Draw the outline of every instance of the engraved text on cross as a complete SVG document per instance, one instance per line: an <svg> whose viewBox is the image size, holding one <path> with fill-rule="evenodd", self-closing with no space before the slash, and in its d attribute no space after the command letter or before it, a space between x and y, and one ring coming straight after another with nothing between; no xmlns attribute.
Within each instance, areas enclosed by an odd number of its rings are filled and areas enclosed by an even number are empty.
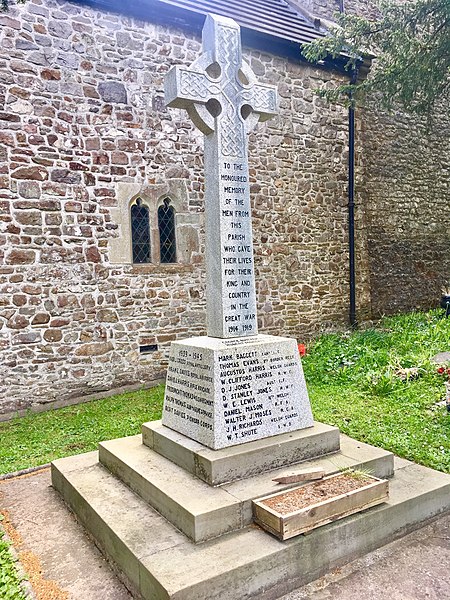
<svg viewBox="0 0 450 600"><path fill-rule="evenodd" d="M257 335L257 323L248 162L247 133L260 121L268 119L277 112L277 98L276 87L257 83L251 68L242 60L239 26L233 20L208 14L203 31L203 54L189 68L178 66L171 69L166 78L166 103L171 107L186 108L195 125L205 134L205 197L206 231L207 305L207 332L209 336L223 338Z"/></svg>

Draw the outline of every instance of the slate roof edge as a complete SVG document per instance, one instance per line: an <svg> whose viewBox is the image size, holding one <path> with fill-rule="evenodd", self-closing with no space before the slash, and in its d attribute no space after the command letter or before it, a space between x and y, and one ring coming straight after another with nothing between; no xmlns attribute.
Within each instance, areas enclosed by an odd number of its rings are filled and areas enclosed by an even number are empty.
<svg viewBox="0 0 450 600"><path fill-rule="evenodd" d="M171 25L194 33L201 37L201 32L204 22L205 12L185 9L154 0L154 4L158 6L158 10L149 16L148 7L144 7L142 2L138 0L71 0L69 1L96 9L130 16L145 21L153 22L164 25ZM268 53L274 54L318 68L329 70L335 70L349 74L344 67L346 60L341 57L325 59L321 64L314 65L306 60L301 53L301 44L255 30L241 25L241 32L243 45ZM295 2L289 2L290 6L295 6Z"/></svg>
<svg viewBox="0 0 450 600"><path fill-rule="evenodd" d="M331 26L337 25L333 21L320 17L309 11L309 10L302 6L299 0L284 0L290 7L301 15L307 21L313 26L320 31L324 33L328 31ZM338 6L336 4L336 11L338 10Z"/></svg>

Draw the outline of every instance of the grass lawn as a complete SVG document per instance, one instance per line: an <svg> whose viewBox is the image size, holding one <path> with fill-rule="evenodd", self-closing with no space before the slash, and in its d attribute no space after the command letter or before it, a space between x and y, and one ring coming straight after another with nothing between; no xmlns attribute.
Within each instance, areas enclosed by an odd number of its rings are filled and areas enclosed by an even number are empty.
<svg viewBox="0 0 450 600"><path fill-rule="evenodd" d="M436 404L445 398L444 376L437 374L437 365L429 360L439 352L450 351L450 319L442 319L442 311L432 311L428 313L414 313L387 318L381 321L376 328L339 335L325 335L312 344L310 351L303 361L304 368L315 419L338 426L341 431L357 439L389 450L402 457L445 472L450 473L450 416L445 407ZM405 369L418 367L418 376L402 379L395 374L401 369Z"/></svg>
<svg viewBox="0 0 450 600"><path fill-rule="evenodd" d="M137 434L143 422L160 419L164 393L164 387L160 385L154 388L116 396L42 413L33 414L7 422L0 423L0 474L11 472L46 463L61 457L85 452L96 449L99 441Z"/></svg>
<svg viewBox="0 0 450 600"><path fill-rule="evenodd" d="M343 432L357 439L388 449L405 458L450 473L450 417L443 406L435 406L445 395L444 378L436 373L436 366L429 361L437 352L450 351L450 319L442 319L440 310L427 313L414 313L385 319L374 329L349 333L325 335L310 345L303 363L314 414L317 420L338 426ZM138 433L143 422L160 418L163 398L163 386L150 389L29 416L0 424L0 474L45 463L59 457L95 449L99 441ZM399 370L418 366L418 377L402 380L394 374Z"/></svg>

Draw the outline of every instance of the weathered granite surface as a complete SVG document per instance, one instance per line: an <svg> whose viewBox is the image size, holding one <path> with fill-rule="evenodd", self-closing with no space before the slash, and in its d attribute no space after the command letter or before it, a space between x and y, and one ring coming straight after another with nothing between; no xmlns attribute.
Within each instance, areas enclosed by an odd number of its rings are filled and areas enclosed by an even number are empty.
<svg viewBox="0 0 450 600"><path fill-rule="evenodd" d="M205 183L207 294L207 338L189 338L171 345L163 414L163 424L213 449L218 449L314 425L298 350L295 340L270 336L257 336L256 311L248 166L247 134L259 120L268 120L277 110L277 92L275 87L259 84L250 68L242 59L239 27L232 19L208 14L203 29L203 53L190 68L174 67L166 77L166 100L169 106L186 109L196 125L205 135Z"/></svg>
<svg viewBox="0 0 450 600"><path fill-rule="evenodd" d="M192 338L172 343L167 378L163 417L163 424L213 449L217 449L312 426L313 420L298 350L295 340L286 338L264 335L259 335L251 338L224 340L208 337Z"/></svg>

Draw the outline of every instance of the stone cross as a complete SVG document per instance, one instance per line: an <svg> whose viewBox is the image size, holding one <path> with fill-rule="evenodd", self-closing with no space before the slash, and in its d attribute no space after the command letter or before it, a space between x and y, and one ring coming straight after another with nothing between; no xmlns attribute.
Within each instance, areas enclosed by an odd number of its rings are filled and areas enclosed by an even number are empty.
<svg viewBox="0 0 450 600"><path fill-rule="evenodd" d="M247 133L260 121L265 121L277 113L277 92L275 87L257 83L254 73L242 57L239 26L231 19L215 15L208 15L203 30L203 53L190 67L174 66L167 75L165 85L165 97L167 106L186 109L194 123L205 135L205 183L207 306L207 334L212 337L225 338L257 335L256 296L255 287L249 182Z"/></svg>

